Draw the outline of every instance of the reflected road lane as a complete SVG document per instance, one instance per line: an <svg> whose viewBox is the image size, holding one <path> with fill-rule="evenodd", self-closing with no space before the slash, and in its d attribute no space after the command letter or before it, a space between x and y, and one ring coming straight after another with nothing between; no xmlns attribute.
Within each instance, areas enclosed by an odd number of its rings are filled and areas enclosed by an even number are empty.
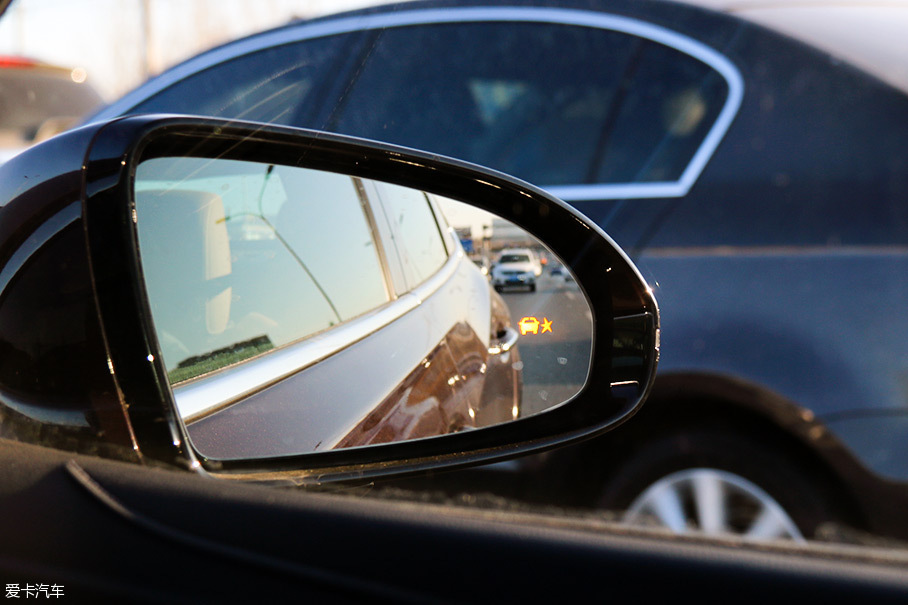
<svg viewBox="0 0 908 605"><path fill-rule="evenodd" d="M521 416L527 416L567 400L579 391L588 374L591 350L592 318L588 303L575 282L565 280L559 276L551 276L547 270L537 281L537 291L507 290L501 293L509 307L515 327L523 317L535 317L539 323L537 333L529 332L519 338L518 345L523 365L523 396ZM550 330L544 330L544 320L551 321Z"/></svg>

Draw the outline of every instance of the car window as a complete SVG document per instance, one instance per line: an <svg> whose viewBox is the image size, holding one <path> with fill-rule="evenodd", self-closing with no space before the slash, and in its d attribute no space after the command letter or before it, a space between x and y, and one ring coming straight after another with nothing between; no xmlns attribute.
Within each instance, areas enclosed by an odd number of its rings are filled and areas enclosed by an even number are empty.
<svg viewBox="0 0 908 605"><path fill-rule="evenodd" d="M138 228L146 282L167 368L172 382L179 382L305 338L347 321L389 300L371 223L355 180L350 177L297 168L221 160L160 158L141 163L136 178Z"/></svg>
<svg viewBox="0 0 908 605"><path fill-rule="evenodd" d="M297 124L300 119L299 112L310 100L318 83L330 75L332 62L338 60L339 53L346 43L346 36L333 36L291 45L270 48L219 64L184 79L134 107L130 113L167 112L214 116L284 124Z"/></svg>
<svg viewBox="0 0 908 605"><path fill-rule="evenodd" d="M717 117L728 93L728 85L722 77L706 64L666 46L650 42L641 45L631 59L621 93L623 97L616 108L612 123L604 125L603 143L593 161L594 183L673 181L679 179Z"/></svg>
<svg viewBox="0 0 908 605"><path fill-rule="evenodd" d="M349 51L351 34L328 36L254 52L219 64L188 77L132 108L129 113L161 111L228 117L320 128L434 151L489 166L543 185L639 183L678 181L700 147L728 98L728 83L712 67L671 47L622 32L564 25L511 23L443 24L382 29L333 99L316 96L313 89L339 71L341 49ZM321 101L331 117L322 119Z"/></svg>
<svg viewBox="0 0 908 605"><path fill-rule="evenodd" d="M728 93L726 81L709 66L675 49L621 32L564 25L512 23L441 24L382 30L351 87L339 101L329 130L426 149L492 167L542 185L670 181L679 179L721 110Z"/></svg>
<svg viewBox="0 0 908 605"><path fill-rule="evenodd" d="M423 282L436 272L444 263L448 255L441 227L425 194L416 190L385 183L379 183L380 196L385 210L387 219L395 235L396 247L408 284L412 288Z"/></svg>

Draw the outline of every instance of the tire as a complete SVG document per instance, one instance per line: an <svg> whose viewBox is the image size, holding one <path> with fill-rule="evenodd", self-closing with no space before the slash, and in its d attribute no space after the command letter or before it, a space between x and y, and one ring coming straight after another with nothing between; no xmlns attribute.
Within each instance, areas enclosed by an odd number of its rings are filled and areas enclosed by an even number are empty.
<svg viewBox="0 0 908 605"><path fill-rule="evenodd" d="M647 443L629 457L626 464L607 482L597 505L608 510L622 511L622 521L634 525L661 526L677 533L735 536L754 540L789 539L801 542L813 536L820 525L829 521L836 522L843 517L833 510L835 499L830 491L817 482L814 475L774 447L743 434L710 429L689 429L678 431Z"/></svg>
<svg viewBox="0 0 908 605"><path fill-rule="evenodd" d="M502 288L503 287L495 285L494 288L496 292L500 293L502 292Z"/></svg>
<svg viewBox="0 0 908 605"><path fill-rule="evenodd" d="M536 290L536 286L535 284L531 284L529 287L529 291L531 292L535 292Z"/></svg>

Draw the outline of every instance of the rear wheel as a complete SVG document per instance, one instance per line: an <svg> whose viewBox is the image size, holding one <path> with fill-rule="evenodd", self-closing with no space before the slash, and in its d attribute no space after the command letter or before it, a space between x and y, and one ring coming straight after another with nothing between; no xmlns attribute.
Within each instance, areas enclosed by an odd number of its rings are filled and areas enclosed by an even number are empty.
<svg viewBox="0 0 908 605"><path fill-rule="evenodd" d="M696 468L676 472L660 479L633 500L623 517L624 522L631 524L645 524L655 522L677 533L699 532L711 535L735 534L758 540L785 538L804 542L804 537L791 517L767 492L741 476L714 468Z"/></svg>
<svg viewBox="0 0 908 605"><path fill-rule="evenodd" d="M604 508L623 511L623 520L629 524L660 526L677 533L697 533L711 535L734 535L754 540L789 539L800 541L812 536L821 523L841 518L833 509L834 498L798 461L789 459L775 447L741 434L711 430L688 429L651 441L632 455L622 469L606 486L599 503Z"/></svg>

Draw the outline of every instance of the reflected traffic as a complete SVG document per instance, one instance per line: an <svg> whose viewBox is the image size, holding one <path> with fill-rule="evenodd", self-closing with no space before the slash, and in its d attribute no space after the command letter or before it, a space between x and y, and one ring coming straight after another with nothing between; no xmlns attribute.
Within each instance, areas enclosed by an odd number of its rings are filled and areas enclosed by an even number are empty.
<svg viewBox="0 0 908 605"><path fill-rule="evenodd" d="M554 402L560 403L577 394L587 379L590 359L590 335L592 331L592 316L587 303L576 282L546 270L537 280L536 291L528 293L505 291L501 294L511 310L512 316L517 318L521 336L519 343L523 364L523 411L529 415L547 409Z"/></svg>
<svg viewBox="0 0 908 605"><path fill-rule="evenodd" d="M561 405L581 391L588 377L592 345L591 309L573 280L542 267L562 267L561 262L538 241L511 223L458 202L443 200L423 191L337 173L280 165L211 158L157 157L140 163L135 178L136 218L144 278L158 342L177 408L195 447L206 457L223 460L288 455L433 437L513 421Z"/></svg>

